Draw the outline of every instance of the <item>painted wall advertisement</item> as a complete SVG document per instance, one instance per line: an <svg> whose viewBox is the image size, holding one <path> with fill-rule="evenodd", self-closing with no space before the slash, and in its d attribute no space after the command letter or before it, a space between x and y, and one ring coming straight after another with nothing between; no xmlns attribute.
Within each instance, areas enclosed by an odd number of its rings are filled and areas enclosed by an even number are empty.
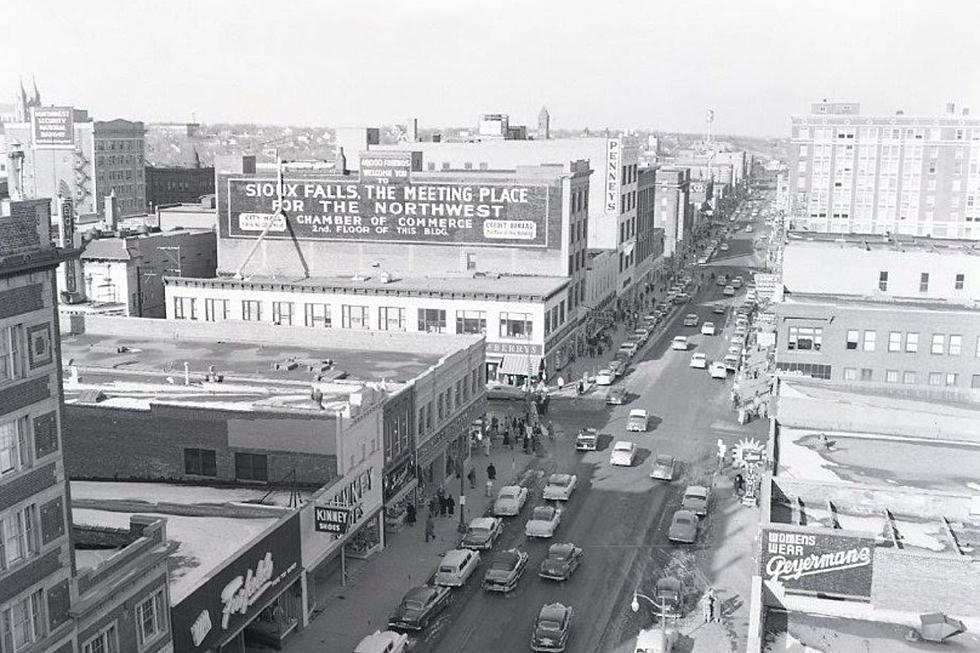
<svg viewBox="0 0 980 653"><path fill-rule="evenodd" d="M411 179L409 169L395 159L388 161L387 155L374 166L366 159L368 173L361 180L335 179L285 179L280 202L276 179L230 178L224 180L222 218L228 237L255 238L264 232L267 239L356 241L467 245L497 245L547 247L548 189L546 185L496 183L426 183Z"/></svg>
<svg viewBox="0 0 980 653"><path fill-rule="evenodd" d="M74 147L73 109L69 107L53 107L35 107L32 111L33 133L34 144L38 146L61 147Z"/></svg>
<svg viewBox="0 0 980 653"><path fill-rule="evenodd" d="M773 529L763 529L760 568L761 577L765 580L782 584L787 592L804 593L818 593L841 597L870 598L872 582L875 541L873 537L852 536L803 530Z"/></svg>
<svg viewBox="0 0 980 653"><path fill-rule="evenodd" d="M299 577L302 570L300 544L300 522L298 513L290 517L259 541L255 542L230 563L209 578L191 594L172 607L174 650L184 652L206 651L220 646L247 624L282 591L287 588Z"/></svg>

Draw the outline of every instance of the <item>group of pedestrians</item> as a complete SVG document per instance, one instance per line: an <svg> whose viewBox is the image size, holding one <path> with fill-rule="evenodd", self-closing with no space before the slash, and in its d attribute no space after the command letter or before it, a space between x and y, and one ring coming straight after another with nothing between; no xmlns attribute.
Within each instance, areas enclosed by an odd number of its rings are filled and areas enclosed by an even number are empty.
<svg viewBox="0 0 980 653"><path fill-rule="evenodd" d="M713 587L709 587L700 601L703 623L720 622L722 618L722 600L717 596Z"/></svg>

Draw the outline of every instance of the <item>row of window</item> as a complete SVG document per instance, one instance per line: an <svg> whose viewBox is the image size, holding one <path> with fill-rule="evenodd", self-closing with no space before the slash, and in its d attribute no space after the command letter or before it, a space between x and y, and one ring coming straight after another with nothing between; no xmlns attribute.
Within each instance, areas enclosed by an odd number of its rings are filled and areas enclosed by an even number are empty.
<svg viewBox="0 0 980 653"><path fill-rule="evenodd" d="M243 453L235 453L235 479L241 481L268 482L268 464L267 455L263 454ZM185 474L206 477L217 477L216 451L208 449L184 448L184 460Z"/></svg>
<svg viewBox="0 0 980 653"><path fill-rule="evenodd" d="M961 355L963 346L963 336L959 334L932 333L929 352L934 355L942 355L957 356ZM920 333L915 332L888 331L887 351L891 353L903 352L916 354L919 350ZM860 347L864 352L875 352L877 347L877 332L873 330L865 330L862 335L860 330L847 330L845 348L849 350L856 350ZM980 358L980 336L976 344L976 356Z"/></svg>
<svg viewBox="0 0 980 653"><path fill-rule="evenodd" d="M929 292L930 282L930 273L921 272L919 282L919 293L925 293ZM889 271L879 271L878 287L880 291L888 291ZM963 290L965 285L965 273L955 273L953 281L954 290Z"/></svg>
<svg viewBox="0 0 980 653"><path fill-rule="evenodd" d="M817 127L812 129L812 138L816 140L839 139L853 140L858 133L861 139L876 139L880 136L884 140L899 140L903 138L914 140L955 140L959 141L980 139L980 130L973 130L961 128L951 128L931 127L927 129L923 127L910 128L888 127L862 127L858 128L830 127ZM811 139L811 129L807 127L800 127L797 138L804 139Z"/></svg>
<svg viewBox="0 0 980 653"><path fill-rule="evenodd" d="M420 437L438 428L469 401L471 395L476 396L480 390L480 386L483 382L483 365L480 364L470 372L449 385L444 391L440 391L435 400L419 405L417 419L417 433Z"/></svg>
<svg viewBox="0 0 980 653"><path fill-rule="evenodd" d="M627 185L637 181L638 177L638 164L634 164L630 165L622 165L622 184Z"/></svg>
<svg viewBox="0 0 980 653"><path fill-rule="evenodd" d="M120 151L126 151L128 150L142 152L144 151L144 141L141 139L106 139L97 137L95 140L95 149L98 151L102 150L111 151L119 150Z"/></svg>
<svg viewBox="0 0 980 653"><path fill-rule="evenodd" d="M45 591L41 588L30 592L14 600L5 606L0 607L0 650L4 653L15 653L32 645L39 641L47 634L46 628Z"/></svg>
<svg viewBox="0 0 980 653"><path fill-rule="evenodd" d="M138 650L143 650L168 632L168 618L164 593L162 589L156 591L136 605L134 612ZM117 623L113 622L103 628L95 635L82 644L82 653L120 653Z"/></svg>
<svg viewBox="0 0 980 653"><path fill-rule="evenodd" d="M915 371L892 369L885 369L883 382L891 384L899 384L914 385L920 383L919 373ZM925 379L929 386L938 386L954 387L959 385L959 373L933 371L928 373ZM844 367L843 372L843 380L848 381L854 381L871 382L876 381L874 370L870 368L858 368ZM980 374L971 376L971 388L980 388Z"/></svg>

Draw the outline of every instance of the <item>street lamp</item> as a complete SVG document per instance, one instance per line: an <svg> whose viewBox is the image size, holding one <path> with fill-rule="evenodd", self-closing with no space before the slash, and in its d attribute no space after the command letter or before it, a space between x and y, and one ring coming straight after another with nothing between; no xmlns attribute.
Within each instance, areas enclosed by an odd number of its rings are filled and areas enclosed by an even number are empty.
<svg viewBox="0 0 980 653"><path fill-rule="evenodd" d="M655 607L658 605L655 599L640 593L638 591L634 591L633 597L630 605L632 612L637 613L640 607L639 600L641 598L649 602ZM667 609L666 604L666 597L663 597L661 604L661 623L662 629L666 632Z"/></svg>

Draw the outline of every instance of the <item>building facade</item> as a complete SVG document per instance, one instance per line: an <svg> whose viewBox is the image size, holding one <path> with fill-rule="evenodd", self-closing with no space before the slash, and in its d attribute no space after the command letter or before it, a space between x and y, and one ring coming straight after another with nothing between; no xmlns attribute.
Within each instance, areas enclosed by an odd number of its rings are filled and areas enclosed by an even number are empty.
<svg viewBox="0 0 980 653"><path fill-rule="evenodd" d="M108 121L95 121L93 133L95 154L96 193L96 212L102 212L104 197L111 194L115 195L120 213L123 217L130 215L142 213L146 210L145 149L144 139L145 131L143 123L119 119Z"/></svg>
<svg viewBox="0 0 980 653"><path fill-rule="evenodd" d="M50 198L22 201L5 201L0 204L0 531L3 541L0 551L0 652L9 653L25 651L73 652L73 625L70 616L70 577L75 566L67 521L68 500L62 452L61 382L55 271L58 264L78 253L51 246Z"/></svg>
<svg viewBox="0 0 980 653"><path fill-rule="evenodd" d="M145 181L147 209L152 211L155 207L173 204L199 202L202 196L214 193L215 171L214 167L167 167L145 166Z"/></svg>
<svg viewBox="0 0 980 653"><path fill-rule="evenodd" d="M790 218L794 228L833 233L898 234L955 238L978 238L980 231L980 171L980 119L970 116L967 109L958 114L952 104L942 116L879 115L863 116L857 103L823 103L813 104L808 115L793 116L789 161Z"/></svg>
<svg viewBox="0 0 980 653"><path fill-rule="evenodd" d="M664 256L674 258L684 253L693 236L693 210L690 203L690 171L684 168L672 167L665 167L657 170L655 181L655 228L663 230Z"/></svg>

